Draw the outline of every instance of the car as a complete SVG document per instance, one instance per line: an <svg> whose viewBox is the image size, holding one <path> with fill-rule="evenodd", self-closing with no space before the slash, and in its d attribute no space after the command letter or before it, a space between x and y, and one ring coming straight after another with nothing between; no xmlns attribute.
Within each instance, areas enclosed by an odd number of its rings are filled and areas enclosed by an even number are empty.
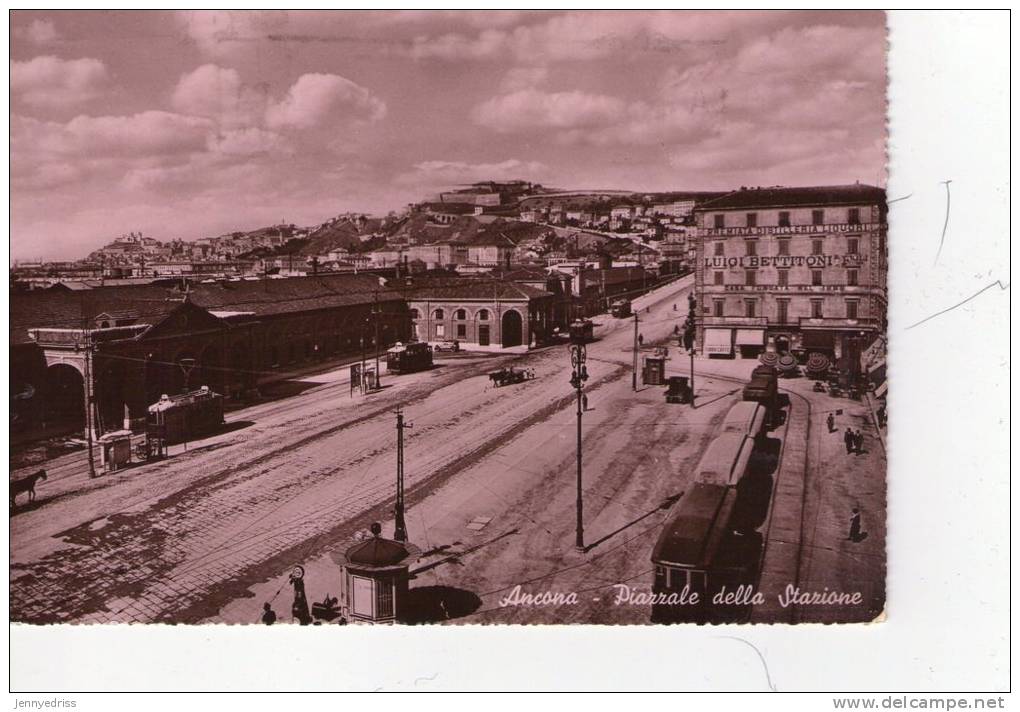
<svg viewBox="0 0 1020 712"><path fill-rule="evenodd" d="M460 349L458 340L446 340L433 344L433 351L438 352L446 351L455 352L459 352Z"/></svg>

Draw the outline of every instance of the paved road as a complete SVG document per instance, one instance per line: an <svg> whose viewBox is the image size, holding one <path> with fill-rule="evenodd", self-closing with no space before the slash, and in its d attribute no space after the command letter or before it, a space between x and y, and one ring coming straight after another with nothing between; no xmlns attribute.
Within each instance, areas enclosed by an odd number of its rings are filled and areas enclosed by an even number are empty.
<svg viewBox="0 0 1020 712"><path fill-rule="evenodd" d="M528 429L570 409L569 364L565 347L553 347L521 356L452 361L430 372L390 378L388 388L376 395L349 399L346 384L320 386L293 398L234 413L229 420L234 430L196 444L168 460L92 481L75 474L56 478L34 507L17 512L11 521L11 617L17 621L200 621L236 598L250 596L250 586L334 546L374 519L385 519L392 505L396 406L403 406L415 423L405 445L415 458L408 468L407 485L412 503L483 460ZM590 389L626 375L632 333L631 324L606 317L598 332L603 339L590 347ZM485 373L508 361L535 368L537 380L501 389L491 389ZM664 337L675 323L670 304L690 281L672 286L643 330L650 341L654 329Z"/></svg>

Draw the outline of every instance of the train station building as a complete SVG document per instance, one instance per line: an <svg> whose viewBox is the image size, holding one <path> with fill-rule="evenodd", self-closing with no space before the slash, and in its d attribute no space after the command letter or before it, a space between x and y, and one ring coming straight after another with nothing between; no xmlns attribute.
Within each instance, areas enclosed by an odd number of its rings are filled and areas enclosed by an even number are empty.
<svg viewBox="0 0 1020 712"><path fill-rule="evenodd" d="M755 358L766 350L803 356L816 351L838 361L866 348L885 331L887 304L887 209L884 189L857 184L847 186L744 188L701 205L695 210L698 232L696 243L697 350L706 356Z"/></svg>
<svg viewBox="0 0 1020 712"><path fill-rule="evenodd" d="M15 421L12 427L50 432L80 428L85 416L85 387L90 383L96 432L122 428L125 420L144 419L147 407L162 396L205 386L232 399L243 399L263 385L311 368L358 357L364 347L372 353L376 337L382 349L395 342L408 340L410 321L406 302L373 274L340 274L310 277L189 283L186 289L154 285L98 288L75 293L63 289L11 294L10 373L12 392L21 396L12 408Z"/></svg>

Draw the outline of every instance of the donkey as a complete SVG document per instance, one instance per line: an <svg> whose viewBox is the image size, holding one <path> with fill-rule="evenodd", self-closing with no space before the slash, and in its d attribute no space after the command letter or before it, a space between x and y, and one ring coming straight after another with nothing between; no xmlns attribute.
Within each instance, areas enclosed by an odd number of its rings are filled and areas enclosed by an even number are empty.
<svg viewBox="0 0 1020 712"><path fill-rule="evenodd" d="M38 481L47 479L46 470L42 469L33 474L23 478L15 480L10 483L10 508L14 508L17 495L26 492L28 493L30 503L34 501L36 496L35 487Z"/></svg>

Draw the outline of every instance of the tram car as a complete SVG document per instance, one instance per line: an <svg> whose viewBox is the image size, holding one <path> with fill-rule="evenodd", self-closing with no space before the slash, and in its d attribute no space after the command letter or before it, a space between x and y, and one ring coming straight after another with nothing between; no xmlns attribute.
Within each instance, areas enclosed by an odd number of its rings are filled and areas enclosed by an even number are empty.
<svg viewBox="0 0 1020 712"><path fill-rule="evenodd" d="M569 330L570 342L574 344L583 344L592 342L594 339L594 325L592 321L587 319L576 319L569 326Z"/></svg>
<svg viewBox="0 0 1020 712"><path fill-rule="evenodd" d="M221 428L224 422L223 396L210 390L206 385L200 389L171 396L164 394L157 403L149 406L147 420L147 434L149 440L166 445L178 443L211 433Z"/></svg>
<svg viewBox="0 0 1020 712"><path fill-rule="evenodd" d="M620 299L615 301L611 305L611 315L616 318L625 318L632 315L632 306L630 300L626 299Z"/></svg>
<svg viewBox="0 0 1020 712"><path fill-rule="evenodd" d="M778 375L773 368L766 366L759 366L754 371L750 380L744 387L742 393L742 400L758 403L764 407L766 412L766 425L772 425L775 421L779 410L778 393Z"/></svg>
<svg viewBox="0 0 1020 712"><path fill-rule="evenodd" d="M433 365L433 350L427 343L419 342L404 344L398 343L386 352L387 370L391 373L401 374L415 372L430 369Z"/></svg>
<svg viewBox="0 0 1020 712"><path fill-rule="evenodd" d="M728 486L736 485L745 474L754 446L754 441L744 433L725 431L712 441L695 468L694 477L695 482Z"/></svg>
<svg viewBox="0 0 1020 712"><path fill-rule="evenodd" d="M726 556L727 543L733 536L730 523L737 495L736 488L697 481L675 504L654 546L651 558L654 568L652 622L705 622L711 613L711 597L726 583L738 577L741 572Z"/></svg>
<svg viewBox="0 0 1020 712"><path fill-rule="evenodd" d="M725 417L722 427L722 432L732 432L742 434L755 440L763 436L766 431L766 410L761 404L754 401L741 401L732 406Z"/></svg>

